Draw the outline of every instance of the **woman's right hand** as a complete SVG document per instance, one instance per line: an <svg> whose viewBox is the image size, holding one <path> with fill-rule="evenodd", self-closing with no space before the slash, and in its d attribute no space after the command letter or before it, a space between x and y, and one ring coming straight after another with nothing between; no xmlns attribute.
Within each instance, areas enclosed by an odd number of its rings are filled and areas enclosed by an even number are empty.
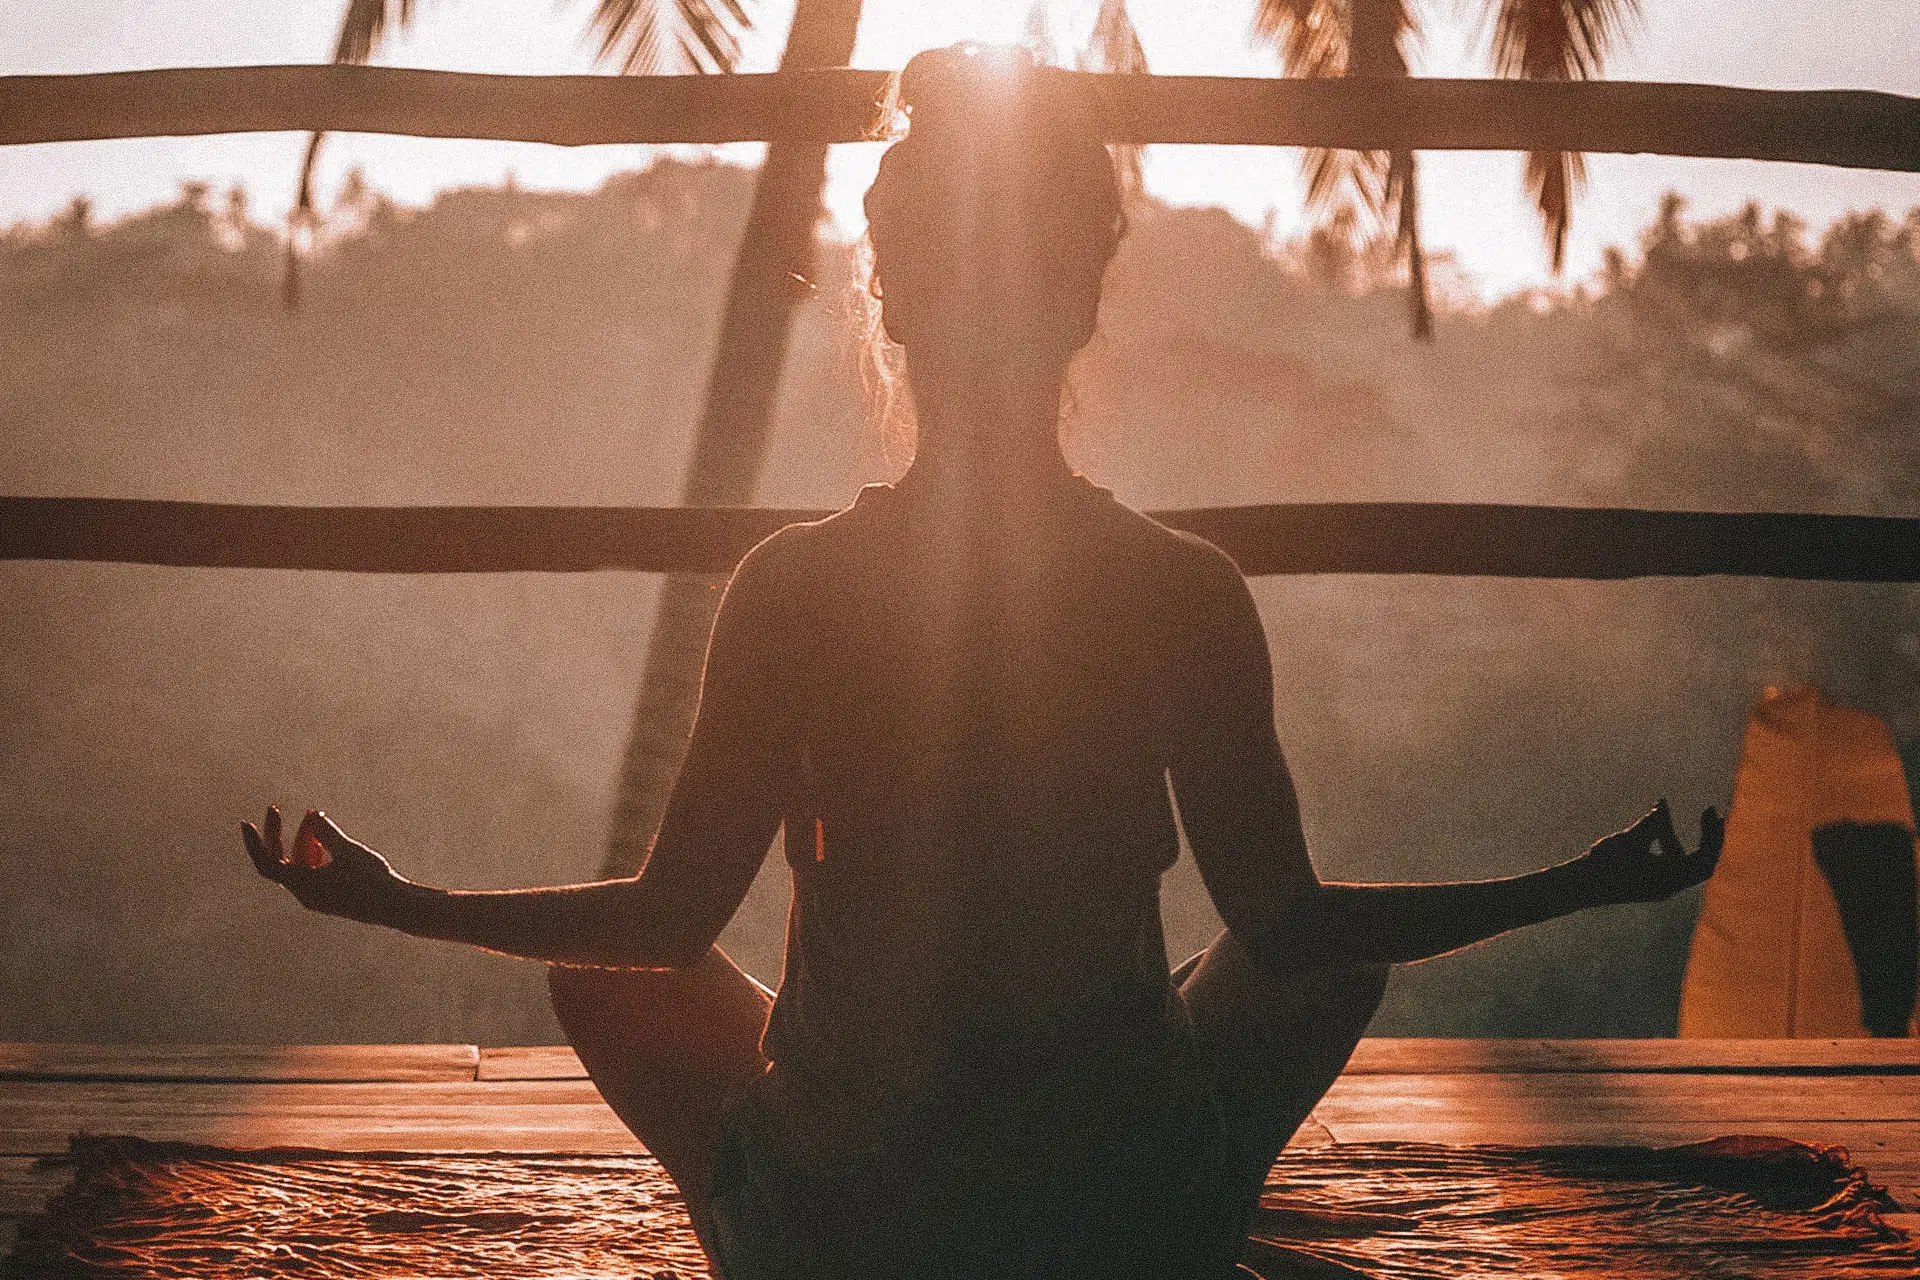
<svg viewBox="0 0 1920 1280"><path fill-rule="evenodd" d="M1699 847L1689 853L1675 831L1668 803L1664 798L1630 828L1602 838L1572 864L1579 872L1590 905L1657 902L1706 881L1714 872L1724 841L1724 821L1712 806L1701 813Z"/></svg>

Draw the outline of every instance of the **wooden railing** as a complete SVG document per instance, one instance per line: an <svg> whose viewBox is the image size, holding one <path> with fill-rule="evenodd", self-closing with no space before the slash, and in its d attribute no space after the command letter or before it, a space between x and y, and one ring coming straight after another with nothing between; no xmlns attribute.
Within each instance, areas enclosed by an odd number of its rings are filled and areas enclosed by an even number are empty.
<svg viewBox="0 0 1920 1280"><path fill-rule="evenodd" d="M378 573L572 572L604 570L725 574L752 545L786 523L821 517L821 511L750 508L282 507L109 499L0 497L0 559L74 560L198 567L299 569ZM1718 574L1860 582L1920 582L1920 519L1796 514L1684 512L1471 504L1333 503L1184 509L1156 513L1163 523L1200 534L1228 552L1248 575L1357 573L1601 579Z"/></svg>
<svg viewBox="0 0 1920 1280"><path fill-rule="evenodd" d="M306 65L0 77L0 145L254 131L350 131L568 144L811 140L839 142L875 137L889 72L850 69L725 77L499 76L389 68ZM1473 80L1316 80L1075 74L1114 142L1286 145L1360 149L1555 150L1774 160L1920 172L1920 99L1868 91L1784 91L1634 82L1551 83ZM750 546L782 525L824 513L766 509L432 507L410 508L294 508L105 499L0 497L0 559L86 560L162 565L433 573L617 569L725 573ZM1159 513L1165 523L1210 537L1252 574L1391 573L1587 578L1722 574L1866 582L1920 581L1920 520L1795 514L1674 512L1487 505L1357 503L1210 508Z"/></svg>
<svg viewBox="0 0 1920 1280"><path fill-rule="evenodd" d="M0 144L261 131L338 131L539 142L563 145L807 140L847 142L872 136L889 72L848 69L724 77L504 76L379 67L296 65L0 77ZM1787 161L1920 172L1920 100L1881 92L1846 90L1786 91L1671 83L1413 79L1328 80L1075 74L1116 142L1309 146L1356 149L1579 151Z"/></svg>

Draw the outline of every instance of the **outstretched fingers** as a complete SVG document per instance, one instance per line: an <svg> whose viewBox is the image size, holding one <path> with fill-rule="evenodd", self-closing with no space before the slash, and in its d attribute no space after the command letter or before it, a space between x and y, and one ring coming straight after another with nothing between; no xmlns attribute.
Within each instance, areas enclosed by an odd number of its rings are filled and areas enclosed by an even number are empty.
<svg viewBox="0 0 1920 1280"><path fill-rule="evenodd" d="M257 872L264 877L273 880L278 880L278 860L267 851L263 835L257 826L249 821L242 821L241 832L247 852Z"/></svg>
<svg viewBox="0 0 1920 1280"><path fill-rule="evenodd" d="M1594 845L1595 865L1604 869L1602 878L1616 887L1604 891L1603 901L1655 902L1707 881L1715 871L1724 840L1724 825L1716 809L1708 808L1701 816L1700 844L1690 852L1677 834L1668 801L1663 799L1630 827Z"/></svg>
<svg viewBox="0 0 1920 1280"><path fill-rule="evenodd" d="M282 842L281 820L277 807L270 807L261 826L245 820L241 823L243 840L250 858L260 875L277 882L283 881L286 865Z"/></svg>
<svg viewBox="0 0 1920 1280"><path fill-rule="evenodd" d="M1657 846L1662 852L1675 853L1683 851L1673 827L1671 814L1667 800L1661 799L1626 830L1619 833L1623 846L1648 853Z"/></svg>
<svg viewBox="0 0 1920 1280"><path fill-rule="evenodd" d="M1703 810L1701 817L1702 837L1702 848L1711 847L1717 854L1724 842L1725 822L1717 807L1710 806Z"/></svg>
<svg viewBox="0 0 1920 1280"><path fill-rule="evenodd" d="M1656 804L1648 816L1654 846L1662 853L1673 856L1684 855L1686 851L1676 832L1668 799L1662 797Z"/></svg>
<svg viewBox="0 0 1920 1280"><path fill-rule="evenodd" d="M1705 883L1715 872L1724 841L1724 824L1716 808L1710 807L1703 811L1700 822L1700 843L1691 854L1681 847L1681 856L1674 861L1676 868L1684 870L1675 891Z"/></svg>
<svg viewBox="0 0 1920 1280"><path fill-rule="evenodd" d="M1717 864L1724 846L1725 834L1725 821L1715 806L1708 806L1702 813L1700 821L1700 842L1696 856L1705 859L1709 866L1709 875L1713 866Z"/></svg>

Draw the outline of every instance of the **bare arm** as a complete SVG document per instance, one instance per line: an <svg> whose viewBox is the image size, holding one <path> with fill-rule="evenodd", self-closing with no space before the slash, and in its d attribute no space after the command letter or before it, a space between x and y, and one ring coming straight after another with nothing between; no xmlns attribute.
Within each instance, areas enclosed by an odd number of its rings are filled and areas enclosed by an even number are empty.
<svg viewBox="0 0 1920 1280"><path fill-rule="evenodd" d="M641 872L629 878L556 887L492 891L447 890L416 884L396 874L380 854L353 840L323 816L311 813L300 834L312 833L327 860L323 867L302 866L323 856L298 838L291 858L282 850L278 811L270 810L264 825L242 824L249 853L260 873L283 884L310 909L429 937L558 964L616 968L670 968L693 963L704 954L736 911L763 860L781 817L787 714L771 638L779 629L762 547L737 571L715 624L693 736L651 855Z"/></svg>
<svg viewBox="0 0 1920 1280"><path fill-rule="evenodd" d="M1207 888L1226 924L1268 972L1419 961L1519 928L1606 903L1659 900L1710 875L1719 850L1722 828L1714 810L1703 815L1701 849L1690 855L1680 848L1664 801L1630 829L1607 838L1579 857L1532 873L1494 880L1423 884L1338 884L1319 881L1308 855L1296 793L1274 729L1271 667L1263 631L1246 586L1229 564L1221 564L1210 603L1199 612L1208 622L1183 732L1170 768L1181 818Z"/></svg>

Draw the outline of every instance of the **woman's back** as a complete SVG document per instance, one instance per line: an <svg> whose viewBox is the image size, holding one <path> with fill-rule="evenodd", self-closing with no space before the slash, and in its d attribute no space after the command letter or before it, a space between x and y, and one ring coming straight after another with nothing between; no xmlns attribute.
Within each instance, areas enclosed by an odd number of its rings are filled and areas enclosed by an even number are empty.
<svg viewBox="0 0 1920 1280"><path fill-rule="evenodd" d="M1131 512L1079 477L1062 476L1050 500L990 521L946 522L911 488L870 487L847 513L784 534L769 566L771 677L784 683L791 757L786 846L795 884L785 980L769 1034L769 1055L797 1067L885 1079L905 1088L986 1062L1003 1062L1087 1031L1086 1018L1156 1016L1169 988L1158 914L1158 881L1178 850L1165 776L1173 739L1188 716L1207 584L1218 580L1219 554Z"/></svg>
<svg viewBox="0 0 1920 1280"><path fill-rule="evenodd" d="M1233 573L1219 552L1126 510L1106 492L1063 472L1048 498L984 520L948 521L914 488L869 487L846 513L778 535L737 581L764 655L760 705L781 708L769 729L786 740L786 847L794 884L785 973L764 1043L774 1069L739 1113L718 1201L722 1222L812 1238L806 1253L873 1267L896 1237L916 1241L910 1254L991 1272L994 1249L1023 1261L1008 1274L1033 1275L1035 1249L1063 1249L1060 1274L1158 1274L1157 1250L1192 1259L1218 1236L1223 1139L1170 980L1159 918L1158 881L1179 847L1164 772L1191 718L1210 597Z"/></svg>

